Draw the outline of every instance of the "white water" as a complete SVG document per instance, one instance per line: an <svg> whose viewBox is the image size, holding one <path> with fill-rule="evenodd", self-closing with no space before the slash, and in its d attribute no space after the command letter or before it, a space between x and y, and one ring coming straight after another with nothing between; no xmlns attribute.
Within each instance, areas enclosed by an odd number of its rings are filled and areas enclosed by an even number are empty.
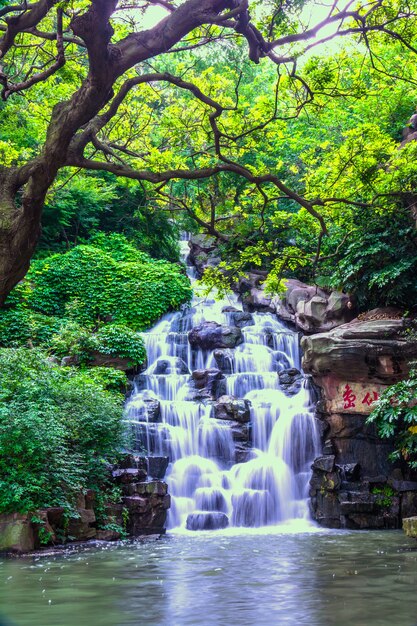
<svg viewBox="0 0 417 626"><path fill-rule="evenodd" d="M127 405L127 415L135 435L137 449L156 455L167 455L170 459L167 480L172 499L169 521L170 528L185 528L188 515L192 514L192 529L207 528L207 519L210 514L215 527L219 522L237 527L258 527L308 519L308 487L311 463L319 453L319 439L316 429L308 387L305 380L296 394L288 395L280 388L278 372L291 368L301 369L298 336L269 313L253 313L253 324L242 328L244 343L227 353L230 372L226 377L224 393L249 400L251 404L251 432L252 448L245 452L246 462L236 463L236 448L229 422L212 417L213 402L208 400L197 402L190 399L191 371L218 367L211 351L192 350L188 341L188 332L203 321L211 321L231 325L233 314L221 311L226 305L241 309L235 297L220 301L203 297L196 291L190 310L167 315L152 329L143 335L148 355L148 368L136 381L135 391ZM160 421L151 424L146 400L159 398L161 409ZM187 242L183 242L184 259L188 250ZM194 281L193 268L188 268L190 279Z"/></svg>

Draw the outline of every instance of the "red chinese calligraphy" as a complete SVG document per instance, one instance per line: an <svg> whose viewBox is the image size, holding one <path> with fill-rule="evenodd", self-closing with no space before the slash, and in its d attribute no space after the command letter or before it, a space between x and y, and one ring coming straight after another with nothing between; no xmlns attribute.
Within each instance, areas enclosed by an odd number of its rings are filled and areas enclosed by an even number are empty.
<svg viewBox="0 0 417 626"><path fill-rule="evenodd" d="M353 408L355 407L356 397L351 388L348 384L346 384L345 389L343 396L344 404L344 409Z"/></svg>
<svg viewBox="0 0 417 626"><path fill-rule="evenodd" d="M369 406L378 399L378 393L374 391L373 391L371 397L371 393L367 392L362 402L362 404L365 404Z"/></svg>

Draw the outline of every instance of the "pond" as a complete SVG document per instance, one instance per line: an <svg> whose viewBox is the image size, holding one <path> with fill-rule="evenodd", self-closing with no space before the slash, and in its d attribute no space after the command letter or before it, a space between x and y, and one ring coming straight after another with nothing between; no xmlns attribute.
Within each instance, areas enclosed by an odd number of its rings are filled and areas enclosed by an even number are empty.
<svg viewBox="0 0 417 626"><path fill-rule="evenodd" d="M329 531L287 532L282 528L240 532L234 530L213 532L170 534L158 541L117 545L109 544L57 556L28 557L0 560L0 626L125 626L132 625L161 626L206 626L235 624L241 626L299 625L322 626L417 626L417 543L405 537L401 531L371 532Z"/></svg>

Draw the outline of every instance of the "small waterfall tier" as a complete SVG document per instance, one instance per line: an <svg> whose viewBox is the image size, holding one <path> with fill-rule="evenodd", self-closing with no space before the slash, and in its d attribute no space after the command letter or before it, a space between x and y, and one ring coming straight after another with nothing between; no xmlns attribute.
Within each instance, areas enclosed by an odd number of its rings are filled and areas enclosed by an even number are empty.
<svg viewBox="0 0 417 626"><path fill-rule="evenodd" d="M166 315L154 328L143 334L148 356L148 368L136 378L134 391L126 406L127 418L136 452L169 457L167 480L172 499L168 526L199 530L217 529L228 527L259 527L308 518L308 488L311 464L319 452L319 440L307 382L300 372L300 357L298 335L287 328L271 313L250 313L243 311L234 297L222 301L203 297L196 288L191 306L179 312ZM189 267L189 277L194 281L193 268Z"/></svg>

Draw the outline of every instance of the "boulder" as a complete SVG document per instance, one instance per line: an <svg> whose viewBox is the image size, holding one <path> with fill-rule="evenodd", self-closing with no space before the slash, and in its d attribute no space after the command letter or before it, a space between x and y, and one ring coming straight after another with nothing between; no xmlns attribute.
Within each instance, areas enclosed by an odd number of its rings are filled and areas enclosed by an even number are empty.
<svg viewBox="0 0 417 626"><path fill-rule="evenodd" d="M68 526L68 536L76 540L86 540L95 538L96 534L96 529L94 526L96 519L95 512L91 509L86 509L78 508L77 511L78 517L70 518Z"/></svg>
<svg viewBox="0 0 417 626"><path fill-rule="evenodd" d="M190 249L189 256L189 261L196 269L198 277L201 277L207 267L213 266L215 267L219 264L221 259L219 257L217 251L218 242L214 237L202 234L198 234L196 235L192 235L188 243Z"/></svg>
<svg viewBox="0 0 417 626"><path fill-rule="evenodd" d="M148 471L149 475L152 479L161 480L164 478L169 462L169 458L166 456L149 456L147 460L148 460Z"/></svg>
<svg viewBox="0 0 417 626"><path fill-rule="evenodd" d="M181 389L181 399L191 401L197 401L214 400L224 393L226 388L226 380L222 372L215 368L210 368L208 369L194 370L191 381Z"/></svg>
<svg viewBox="0 0 417 626"><path fill-rule="evenodd" d="M215 361L219 369L224 374L229 375L233 373L234 365L234 355L233 350L229 349L216 349L213 354Z"/></svg>
<svg viewBox="0 0 417 626"><path fill-rule="evenodd" d="M167 357L158 359L152 369L152 374L159 375L168 375L173 374L182 375L186 375L190 373L187 365L181 358L177 357Z"/></svg>
<svg viewBox="0 0 417 626"><path fill-rule="evenodd" d="M417 340L408 338L404 333L406 325L403 319L379 319L366 321L354 321L334 329L329 332L303 337L301 344L304 353L303 366L305 372L313 375L316 381L330 375L335 379L370 384L390 385L404 378L408 374L411 360L417 358Z"/></svg>
<svg viewBox="0 0 417 626"><path fill-rule="evenodd" d="M213 410L213 415L216 419L229 420L234 420L241 423L246 423L250 421L250 413L251 403L245 399L238 399L233 396L224 395L219 398L214 405Z"/></svg>
<svg viewBox="0 0 417 626"><path fill-rule="evenodd" d="M186 528L193 531L204 530L213 530L226 528L229 524L229 520L227 516L224 512L216 512L218 511L211 512L206 511L202 512L196 512L188 515L186 522Z"/></svg>
<svg viewBox="0 0 417 626"><path fill-rule="evenodd" d="M11 552L22 553L34 550L36 538L35 532L29 515L25 514L12 513L10 514L0 514L0 552Z"/></svg>
<svg viewBox="0 0 417 626"><path fill-rule="evenodd" d="M250 312L240 311L237 310L232 312L227 312L228 323L232 326L237 326L235 327L243 328L249 326L254 325L254 321L253 317Z"/></svg>
<svg viewBox="0 0 417 626"><path fill-rule="evenodd" d="M306 333L324 332L350 321L355 317L355 306L350 296L341 292L334 291L329 293L315 286L311 286L294 279L288 279L286 283L286 290L284 294L276 297L272 300L272 305L278 316L285 321L293 323L299 329Z"/></svg>
<svg viewBox="0 0 417 626"><path fill-rule="evenodd" d="M192 347L204 350L213 350L219 348L233 348L243 342L243 336L241 330L237 327L218 324L217 322L204 322L191 330L188 335L188 339Z"/></svg>

